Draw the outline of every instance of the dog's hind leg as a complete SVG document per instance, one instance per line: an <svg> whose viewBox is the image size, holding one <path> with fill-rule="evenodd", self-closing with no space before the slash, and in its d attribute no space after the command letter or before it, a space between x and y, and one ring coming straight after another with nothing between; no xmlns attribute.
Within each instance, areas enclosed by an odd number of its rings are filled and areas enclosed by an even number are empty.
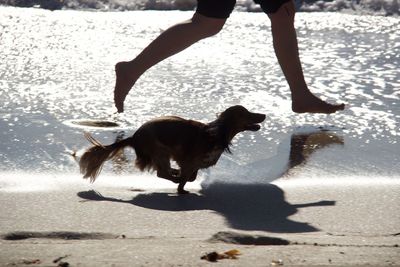
<svg viewBox="0 0 400 267"><path fill-rule="evenodd" d="M160 178L166 179L171 181L175 183L179 183L181 181L180 176L180 171L175 169L171 168L170 164L170 160L168 156L164 154L160 153L157 157L153 159L153 163L155 168L157 172L157 176Z"/></svg>

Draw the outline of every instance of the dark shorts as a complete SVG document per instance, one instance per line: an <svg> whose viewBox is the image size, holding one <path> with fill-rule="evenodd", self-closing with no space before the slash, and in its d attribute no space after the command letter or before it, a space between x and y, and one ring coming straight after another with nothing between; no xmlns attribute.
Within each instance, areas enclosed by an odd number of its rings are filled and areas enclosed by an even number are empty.
<svg viewBox="0 0 400 267"><path fill-rule="evenodd" d="M230 14L233 10L237 0L198 0L198 3L196 12L197 12L207 17L218 18L228 18ZM268 14L274 13L285 3L292 0L254 0L255 3L259 4L264 12Z"/></svg>

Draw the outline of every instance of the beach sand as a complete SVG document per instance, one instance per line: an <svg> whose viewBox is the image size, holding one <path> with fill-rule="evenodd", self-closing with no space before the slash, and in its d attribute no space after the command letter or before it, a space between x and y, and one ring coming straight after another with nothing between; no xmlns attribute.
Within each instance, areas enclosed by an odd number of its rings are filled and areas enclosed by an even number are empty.
<svg viewBox="0 0 400 267"><path fill-rule="evenodd" d="M400 196L400 184L392 180L373 181L353 179L344 183L327 180L317 183L312 180L280 180L271 184L224 184L212 183L203 188L192 189L189 195L177 196L173 187L162 189L152 189L121 185L109 186L99 183L94 189L85 183L57 182L50 187L30 190L1 183L0 200L2 204L0 252L0 266L7 266L71 266L203 266L207 265L234 266L346 266L400 266L400 215L398 211ZM200 259L205 253L215 252L222 253L236 248L241 254L235 259L222 259L215 263Z"/></svg>

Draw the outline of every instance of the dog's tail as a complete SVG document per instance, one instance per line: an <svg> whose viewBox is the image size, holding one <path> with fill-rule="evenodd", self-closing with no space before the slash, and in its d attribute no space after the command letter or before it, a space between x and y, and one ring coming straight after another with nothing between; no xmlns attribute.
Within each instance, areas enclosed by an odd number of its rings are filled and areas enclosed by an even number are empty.
<svg viewBox="0 0 400 267"><path fill-rule="evenodd" d="M110 145L105 146L92 137L89 133L85 133L86 139L94 145L86 151L79 160L80 172L84 174L83 178L90 178L90 182L95 182L96 178L100 173L104 162L116 156L119 151L123 148L127 146L133 147L133 142L132 137L116 142Z"/></svg>

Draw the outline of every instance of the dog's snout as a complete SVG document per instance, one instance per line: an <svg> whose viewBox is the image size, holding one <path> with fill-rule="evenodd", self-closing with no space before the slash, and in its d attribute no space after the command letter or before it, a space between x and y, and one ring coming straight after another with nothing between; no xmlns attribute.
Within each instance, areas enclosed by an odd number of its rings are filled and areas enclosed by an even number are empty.
<svg viewBox="0 0 400 267"><path fill-rule="evenodd" d="M257 113L252 113L253 115L253 119L254 119L256 123L260 123L264 121L266 119L266 115L265 114Z"/></svg>

